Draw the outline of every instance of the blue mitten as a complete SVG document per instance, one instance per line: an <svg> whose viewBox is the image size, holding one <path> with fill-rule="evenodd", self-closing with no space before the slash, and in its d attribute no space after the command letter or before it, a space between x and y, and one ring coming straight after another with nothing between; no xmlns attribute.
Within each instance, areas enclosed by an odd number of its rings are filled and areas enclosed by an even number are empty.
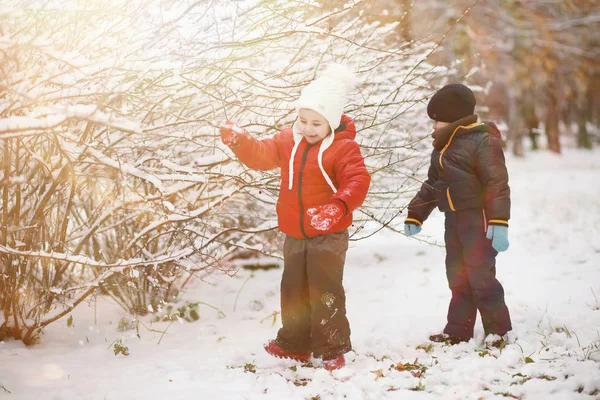
<svg viewBox="0 0 600 400"><path fill-rule="evenodd" d="M496 251L501 252L507 250L509 246L508 233L508 227L499 225L490 225L487 232L486 237L492 240L492 246Z"/></svg>
<svg viewBox="0 0 600 400"><path fill-rule="evenodd" d="M409 223L405 223L404 226L404 233L408 236L412 236L419 233L422 229L421 227L416 224Z"/></svg>

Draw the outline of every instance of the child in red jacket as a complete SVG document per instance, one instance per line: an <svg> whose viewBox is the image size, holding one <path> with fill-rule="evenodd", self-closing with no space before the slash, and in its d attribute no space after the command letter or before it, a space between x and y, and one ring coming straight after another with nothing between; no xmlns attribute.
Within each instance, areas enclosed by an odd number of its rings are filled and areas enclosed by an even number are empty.
<svg viewBox="0 0 600 400"><path fill-rule="evenodd" d="M253 169L264 170L280 168L281 180L277 209L279 229L286 235L283 249L284 269L281 284L281 306L282 326L276 338L265 344L265 350L273 356L308 361L312 352L314 358L323 358L325 369L332 370L345 366L344 353L351 350L349 322L346 317L345 294L342 282L345 257L348 246L348 228L352 223L352 212L362 204L367 194L370 183L370 176L365 166L358 143L354 141L356 130L353 120L343 113L348 91L352 88L353 74L341 65L334 64L327 69L323 75L305 87L296 103L297 118L292 127L284 129L272 138L257 140L240 127L228 121L220 129L221 138L244 164Z"/></svg>

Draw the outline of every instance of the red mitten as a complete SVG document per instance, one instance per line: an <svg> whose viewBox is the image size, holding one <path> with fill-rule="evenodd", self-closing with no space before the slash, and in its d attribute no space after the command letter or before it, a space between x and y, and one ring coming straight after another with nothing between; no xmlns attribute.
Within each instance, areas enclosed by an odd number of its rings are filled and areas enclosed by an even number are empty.
<svg viewBox="0 0 600 400"><path fill-rule="evenodd" d="M320 231L327 231L338 223L344 215L343 205L336 201L326 205L308 209L307 211L308 215L312 216L311 221L311 226Z"/></svg>
<svg viewBox="0 0 600 400"><path fill-rule="evenodd" d="M239 134L244 134L245 130L237 125L228 120L220 125L220 133L221 139L224 144L228 146L233 146L236 144L237 140Z"/></svg>

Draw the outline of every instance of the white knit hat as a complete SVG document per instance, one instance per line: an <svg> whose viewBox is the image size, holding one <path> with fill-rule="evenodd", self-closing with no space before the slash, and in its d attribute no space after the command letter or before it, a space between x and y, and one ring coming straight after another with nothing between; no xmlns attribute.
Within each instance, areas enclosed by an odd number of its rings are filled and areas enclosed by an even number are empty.
<svg viewBox="0 0 600 400"><path fill-rule="evenodd" d="M309 84L303 89L299 98L296 103L296 112L303 108L312 110L317 112L327 120L331 129L332 133L321 141L318 156L318 161L319 167L323 176L334 193L338 192L331 179L327 174L322 164L322 157L325 150L333 143L335 130L339 127L344 108L347 101L348 94L354 87L356 83L356 79L354 73L345 66L340 64L332 63L326 69L321 76ZM295 144L293 148L289 163L289 180L288 187L291 191L293 185L294 171L294 159L299 145L302 138L302 134L296 126L297 120L292 127Z"/></svg>
<svg viewBox="0 0 600 400"><path fill-rule="evenodd" d="M328 64L328 66L322 75L303 88L300 96L296 103L296 112L303 108L309 109L317 112L327 120L333 133L339 127L344 108L347 102L348 94L354 87L355 83L355 77L352 71L345 66L337 63Z"/></svg>

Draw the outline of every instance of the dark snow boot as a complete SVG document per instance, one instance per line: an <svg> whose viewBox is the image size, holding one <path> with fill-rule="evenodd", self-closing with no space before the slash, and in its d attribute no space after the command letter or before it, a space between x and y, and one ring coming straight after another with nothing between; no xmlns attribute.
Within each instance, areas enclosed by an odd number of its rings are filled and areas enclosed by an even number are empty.
<svg viewBox="0 0 600 400"><path fill-rule="evenodd" d="M465 338L453 335L442 333L440 334L435 334L430 336L429 339L434 342L439 343L443 343L451 345L455 345L463 342L467 342L471 339L469 338Z"/></svg>
<svg viewBox="0 0 600 400"><path fill-rule="evenodd" d="M509 343L509 338L508 333L507 333L503 335L495 334L491 334L487 335L484 341L485 346L489 349L494 348L498 349L502 349L505 345Z"/></svg>
<svg viewBox="0 0 600 400"><path fill-rule="evenodd" d="M265 351L271 355L278 358L286 358L302 362L307 362L310 358L310 353L300 353L289 351L284 349L278 344L276 340L272 340L267 343L264 346Z"/></svg>

